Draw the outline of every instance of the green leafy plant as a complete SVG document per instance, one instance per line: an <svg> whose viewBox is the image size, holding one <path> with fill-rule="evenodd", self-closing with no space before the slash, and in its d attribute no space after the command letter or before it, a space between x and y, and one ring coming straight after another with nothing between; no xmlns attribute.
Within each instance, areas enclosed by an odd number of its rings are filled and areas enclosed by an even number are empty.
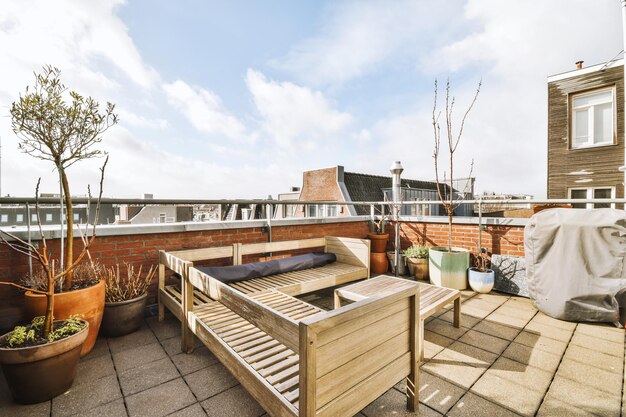
<svg viewBox="0 0 626 417"><path fill-rule="evenodd" d="M53 162L58 173L63 192L65 208L66 237L64 245L64 260L63 267L74 265L74 230L73 209L68 178L66 169L80 160L88 159L102 155L102 151L92 148L102 140L101 135L119 120L114 112L115 105L107 103L105 110L101 114L99 103L90 97L84 97L73 90L69 92L70 101L66 101L67 88L60 80L60 70L51 66L45 66L41 74L35 73L35 83L32 89L26 88L25 94L20 94L19 100L13 103L10 110L12 129L20 140L19 150L36 158ZM63 291L71 290L73 281L73 268L68 268L63 278Z"/></svg>
<svg viewBox="0 0 626 417"><path fill-rule="evenodd" d="M34 317L29 326L16 326L6 340L6 346L10 348L18 348L39 345L56 341L67 337L77 333L84 329L86 324L78 318L73 317L64 321L48 335L44 337L44 332L45 316Z"/></svg>
<svg viewBox="0 0 626 417"><path fill-rule="evenodd" d="M119 265L109 268L106 275L106 302L117 302L129 300L140 296L146 293L151 282L157 270L153 265L143 277L141 265L137 271L131 264L126 264L126 278L122 277Z"/></svg>
<svg viewBox="0 0 626 417"><path fill-rule="evenodd" d="M429 256L429 251L428 247L421 245L414 245L402 251L402 255L406 257L407 258L414 258L427 259Z"/></svg>

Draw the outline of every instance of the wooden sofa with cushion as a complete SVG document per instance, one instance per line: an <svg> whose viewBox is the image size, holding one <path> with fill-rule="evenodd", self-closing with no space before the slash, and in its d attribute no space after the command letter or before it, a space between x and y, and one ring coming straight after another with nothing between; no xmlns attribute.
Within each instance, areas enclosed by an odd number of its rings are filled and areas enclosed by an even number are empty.
<svg viewBox="0 0 626 417"><path fill-rule="evenodd" d="M271 416L349 416L355 414L407 376L408 409L415 412L418 408L419 327L419 285L407 280L391 289L331 311L325 311L275 289L269 289L248 294L239 291L190 266L184 275L182 289L182 314L187 330L183 336L183 347L187 352L193 349L193 333L197 336L229 370ZM199 291L208 297L209 301L194 305L194 291Z"/></svg>
<svg viewBox="0 0 626 417"><path fill-rule="evenodd" d="M233 283L229 285L246 295L273 289L288 295L298 295L362 279L369 278L369 260L370 240L328 236L320 238L249 244L238 243L226 246L166 252L159 251L159 319L163 320L165 308L169 309L178 319L182 321L182 297L180 285L165 285L166 269L178 274L184 281L190 268L197 262L227 258L232 259L232 265L241 265L245 256L292 251L310 250L322 248L325 253L333 253L336 257L336 262L319 267L305 270L289 272ZM211 298L196 289L194 293L193 301L195 305L206 304Z"/></svg>

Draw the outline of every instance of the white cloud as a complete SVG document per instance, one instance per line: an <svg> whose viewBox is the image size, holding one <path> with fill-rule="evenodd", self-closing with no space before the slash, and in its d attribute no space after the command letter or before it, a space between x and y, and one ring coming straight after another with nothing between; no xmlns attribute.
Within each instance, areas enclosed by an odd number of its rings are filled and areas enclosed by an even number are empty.
<svg viewBox="0 0 626 417"><path fill-rule="evenodd" d="M398 62L396 58L415 56L430 43L436 43L436 38L443 36L453 28L439 25L454 20L458 12L458 7L454 7L455 1L437 1L403 0L391 2L382 0L380 1L351 1L334 3L319 33L298 43L283 57L273 61L273 65L288 72L297 78L311 84L339 84L384 68L392 67Z"/></svg>
<svg viewBox="0 0 626 417"><path fill-rule="evenodd" d="M277 82L267 79L262 73L249 69L246 78L247 85L252 95L256 107L262 118L262 126L265 132L281 146L303 145L309 149L316 148L320 141L330 140L331 136L344 130L352 121L352 115L334 109L328 99L320 92L288 82Z"/></svg>
<svg viewBox="0 0 626 417"><path fill-rule="evenodd" d="M122 125L128 125L136 127L154 129L162 130L167 128L169 126L169 122L167 120L159 118L149 118L135 113L125 108L120 107L116 107L116 112L119 118L119 123Z"/></svg>
<svg viewBox="0 0 626 417"><path fill-rule="evenodd" d="M240 140L252 140L255 138L246 134L246 127L234 116L228 113L223 107L220 97L213 92L199 87L192 87L181 80L176 80L175 82L163 85L163 89L167 96L170 103L182 113L197 130L211 134L221 134L231 139Z"/></svg>

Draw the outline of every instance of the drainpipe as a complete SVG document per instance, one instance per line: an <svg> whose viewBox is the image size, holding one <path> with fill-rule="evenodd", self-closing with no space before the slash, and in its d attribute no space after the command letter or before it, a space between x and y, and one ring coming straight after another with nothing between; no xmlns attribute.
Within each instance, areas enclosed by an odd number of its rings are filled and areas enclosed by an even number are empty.
<svg viewBox="0 0 626 417"><path fill-rule="evenodd" d="M400 245L399 228L399 203L401 199L401 183L400 178L403 168L400 161L396 161L390 166L390 171L392 175L392 196L394 204L393 207L393 215L395 222L395 237L394 252L395 274L397 277L399 274L399 249Z"/></svg>
<svg viewBox="0 0 626 417"><path fill-rule="evenodd" d="M623 78L625 88L626 86L626 0L621 0L622 10L623 41L624 48L623 51L623 69L624 74ZM624 172L624 178L623 187L624 191L622 197L626 197L626 91L624 94L624 143L624 164L618 168L619 171ZM626 209L626 205L624 205L623 209Z"/></svg>

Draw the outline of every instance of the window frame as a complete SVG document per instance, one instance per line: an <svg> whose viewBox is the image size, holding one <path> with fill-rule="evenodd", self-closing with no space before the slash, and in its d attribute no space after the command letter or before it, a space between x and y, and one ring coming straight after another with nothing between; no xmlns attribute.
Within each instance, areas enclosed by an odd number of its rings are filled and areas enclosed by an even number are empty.
<svg viewBox="0 0 626 417"><path fill-rule="evenodd" d="M603 190L610 189L611 191L611 195L610 199L616 198L616 187L612 186L599 186L595 187L576 187L568 188L568 198L574 200L572 197L572 191L579 191L584 190L588 193L585 199L593 199L594 192L599 189ZM578 203L581 204L585 204L585 209L591 209L595 208L595 204L601 204L599 203ZM610 208L615 208L615 203L610 203ZM577 204L576 202L571 204Z"/></svg>
<svg viewBox="0 0 626 417"><path fill-rule="evenodd" d="M616 86L612 84L611 86L571 93L569 95L568 105L569 121L568 125L569 127L569 150L575 150L592 148L615 145L617 142L617 131ZM610 141L598 143L589 142L593 140L593 136L588 137L587 143L582 145L574 146L574 140L576 132L576 121L574 105L574 100L578 98L602 93L607 91L611 91L612 117L612 137ZM591 122L588 127L593 133L595 126ZM594 112L590 112L590 118L593 122ZM596 105L587 106L587 109L592 109Z"/></svg>

